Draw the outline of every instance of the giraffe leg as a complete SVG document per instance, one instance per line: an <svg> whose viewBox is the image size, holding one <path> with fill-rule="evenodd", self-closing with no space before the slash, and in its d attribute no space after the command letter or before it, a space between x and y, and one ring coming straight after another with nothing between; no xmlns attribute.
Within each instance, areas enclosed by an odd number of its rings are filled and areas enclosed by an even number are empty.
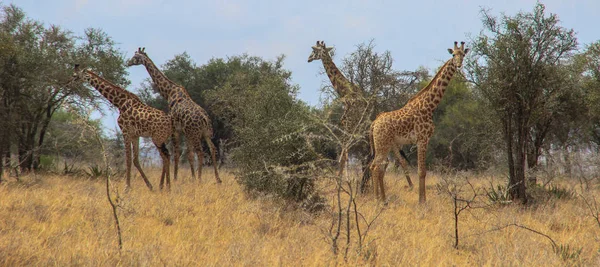
<svg viewBox="0 0 600 267"><path fill-rule="evenodd" d="M418 157L418 166L419 188L419 202L421 203L425 203L426 201L425 176L426 178L426 168L425 164L426 154L428 144L428 140L422 140L424 141L419 141L417 145Z"/></svg>
<svg viewBox="0 0 600 267"><path fill-rule="evenodd" d="M387 156L381 156L387 153L380 153L376 152L374 159L370 167L371 171L371 178L373 181L374 192L377 197L384 201L385 201L385 197L384 184L383 180L387 163Z"/></svg>
<svg viewBox="0 0 600 267"><path fill-rule="evenodd" d="M157 148L161 157L162 161L162 170L159 188L162 190L164 185L165 179L166 177L167 190L170 190L170 157L168 149L166 148L166 144L164 143L161 144L155 143L155 145Z"/></svg>
<svg viewBox="0 0 600 267"><path fill-rule="evenodd" d="M407 181L408 183L409 188L413 188L413 184L409 175L408 163L405 158L401 156L400 148L395 148L394 151L394 153L397 159L402 167L404 173Z"/></svg>
<svg viewBox="0 0 600 267"><path fill-rule="evenodd" d="M379 166L381 166L379 178L379 182L378 182L380 189L380 193L381 201L385 204L387 204L386 196L385 191L384 177L385 173L388 163L387 159L386 161Z"/></svg>
<svg viewBox="0 0 600 267"><path fill-rule="evenodd" d="M195 165L194 152L194 148L188 141L188 143L187 152L186 150L188 162L190 164L190 168L192 177L192 179L195 179L196 177L195 172L195 168L194 163Z"/></svg>
<svg viewBox="0 0 600 267"><path fill-rule="evenodd" d="M204 154L201 143L196 146L195 147L195 152L198 158L198 167L197 172L198 176L198 180L201 181L203 164L204 164Z"/></svg>
<svg viewBox="0 0 600 267"><path fill-rule="evenodd" d="M213 143L209 137L205 135L205 139L209 147L209 148L211 155L212 164L213 164L216 181L218 184L222 183L222 182L219 176L218 169L218 164L216 158L216 149Z"/></svg>
<svg viewBox="0 0 600 267"><path fill-rule="evenodd" d="M177 181L178 175L178 168L180 157L180 143L179 145L180 140L179 133L175 130L174 129L172 136L173 149L174 157L173 162L174 160L174 180Z"/></svg>
<svg viewBox="0 0 600 267"><path fill-rule="evenodd" d="M139 162L139 137L137 137L132 139L133 155L133 163L139 172L147 186L152 192L153 188L150 182L147 177L143 171Z"/></svg>
<svg viewBox="0 0 600 267"><path fill-rule="evenodd" d="M131 140L128 136L124 135L123 134L124 140L125 153L126 163L126 190L130 190L131 188L131 175L132 155L132 147Z"/></svg>
<svg viewBox="0 0 600 267"><path fill-rule="evenodd" d="M338 176L342 176L344 172L348 158L347 156L348 154L346 148L343 148L340 154L339 163L339 167Z"/></svg>

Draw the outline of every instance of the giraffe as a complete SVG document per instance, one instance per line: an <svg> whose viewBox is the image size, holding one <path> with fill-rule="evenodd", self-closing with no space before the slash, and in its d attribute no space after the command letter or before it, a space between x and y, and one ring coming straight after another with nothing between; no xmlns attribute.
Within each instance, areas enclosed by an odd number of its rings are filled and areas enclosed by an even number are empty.
<svg viewBox="0 0 600 267"><path fill-rule="evenodd" d="M162 111L151 107L145 104L134 94L108 81L90 70L86 69L81 70L79 64L75 64L72 81L85 81L98 91L119 110L118 124L123 134L126 159L126 187L131 189L131 181L130 183L132 156L134 165L140 173L148 188L152 191L153 187L143 171L139 162L139 137L151 137L152 141L160 154L162 161L162 170L160 182L160 189L162 189L166 178L167 189L170 189L170 161L169 152L166 147L166 143L173 131L173 125L171 117Z"/></svg>
<svg viewBox="0 0 600 267"><path fill-rule="evenodd" d="M368 103L364 96L361 88L355 84L349 81L337 67L333 61L330 54L333 47L326 47L324 41L317 41L315 46L312 46L312 52L308 59L309 63L316 59L321 61L329 79L330 79L332 86L338 95L344 106L344 110L341 119L341 123L342 129L346 132L353 132L352 127L356 127L360 123L359 118L364 117L362 113L367 111ZM414 187L408 173L408 165L405 154L400 150L398 159L400 162L405 174L409 187ZM340 169L338 175L343 172L347 158L347 150L343 147L340 157Z"/></svg>
<svg viewBox="0 0 600 267"><path fill-rule="evenodd" d="M210 150L216 180L217 184L222 182L219 176L215 152L215 147L211 140L213 133L211 121L206 111L196 103L192 99L184 87L172 81L162 72L158 68L148 56L145 51L145 48L138 48L131 59L127 61L127 66L144 65L162 97L166 99L169 104L170 113L175 123L175 138L174 147L178 149L179 132L182 131L188 143L189 148L187 155L191 168L192 177L195 178L194 167L194 151L197 156L199 161L198 168L198 179L201 180L203 160L202 139L206 142ZM175 153L175 162L179 162L179 153ZM177 179L177 169L175 169L174 179Z"/></svg>
<svg viewBox="0 0 600 267"><path fill-rule="evenodd" d="M357 119L361 117L361 112L364 112L367 106L367 102L362 95L362 90L356 85L349 81L337 67L333 61L330 54L334 47L326 47L324 41L317 41L315 46L312 46L312 51L308 59L308 63L309 63L315 60L321 60L323 66L326 71L327 75L331 82L334 89L343 105L343 112L341 118L341 128L345 133L343 133L343 140L345 140L347 133L351 133L360 121ZM348 152L346 147L343 147L340 153L338 175L342 175L348 158Z"/></svg>
<svg viewBox="0 0 600 267"><path fill-rule="evenodd" d="M426 200L425 189L425 178L426 174L425 159L428 143L434 131L433 112L443 97L445 90L457 69L462 67L462 62L469 49L464 48L464 41L459 48L456 41L453 49L447 49L453 57L445 62L429 84L410 99L404 107L394 111L380 113L372 123L370 129L370 137L371 149L374 159L370 167L372 172L374 189L376 196L380 195L382 202L386 200L383 180L387 163L387 156L391 148L397 154L397 148L405 144L417 144L419 188L419 202L423 204Z"/></svg>

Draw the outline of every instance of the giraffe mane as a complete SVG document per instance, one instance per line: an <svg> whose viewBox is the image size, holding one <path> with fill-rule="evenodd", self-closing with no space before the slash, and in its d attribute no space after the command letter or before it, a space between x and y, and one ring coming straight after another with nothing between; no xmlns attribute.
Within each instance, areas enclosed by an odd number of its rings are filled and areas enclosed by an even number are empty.
<svg viewBox="0 0 600 267"><path fill-rule="evenodd" d="M137 101L142 102L140 98L136 95L125 89L115 84L100 76L92 71L88 69L89 70L85 70L85 72L94 77L108 84L121 89L125 92L125 94Z"/></svg>
<svg viewBox="0 0 600 267"><path fill-rule="evenodd" d="M189 93L185 87L177 83L172 80L161 70L156 65L150 57L146 54L144 50L146 48L142 48L141 52L152 65L161 73L165 80L169 82L171 84L180 89L190 98L192 97L189 94Z"/></svg>
<svg viewBox="0 0 600 267"><path fill-rule="evenodd" d="M407 102L407 104L411 102L419 97L423 94L428 91L433 87L434 83L439 77L442 73L442 70L450 63L452 59L446 61L439 70L436 74L427 85L416 94L410 98Z"/></svg>

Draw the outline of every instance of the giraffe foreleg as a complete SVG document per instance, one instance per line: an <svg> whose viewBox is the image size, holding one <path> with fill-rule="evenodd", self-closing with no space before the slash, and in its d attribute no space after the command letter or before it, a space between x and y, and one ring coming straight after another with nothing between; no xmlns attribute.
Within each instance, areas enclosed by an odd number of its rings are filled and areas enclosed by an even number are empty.
<svg viewBox="0 0 600 267"><path fill-rule="evenodd" d="M131 188L131 176L132 156L132 143L130 138L124 134L123 136L124 138L125 155L126 171L126 190L130 190Z"/></svg>
<svg viewBox="0 0 600 267"><path fill-rule="evenodd" d="M417 146L418 156L418 166L419 188L419 202L421 203L425 203L426 201L426 190L425 186L426 170L425 162L428 143L428 140L423 140L418 142Z"/></svg>
<svg viewBox="0 0 600 267"><path fill-rule="evenodd" d="M208 135L205 136L205 141L206 141L210 151L211 155L212 164L213 164L216 181L218 184L222 183L222 181L219 176L217 163L216 156L216 149L213 143Z"/></svg>
<svg viewBox="0 0 600 267"><path fill-rule="evenodd" d="M194 149L193 145L190 144L189 140L187 140L187 151L186 151L188 162L190 166L190 168L192 179L194 179L196 178L195 171L195 166Z"/></svg>
<svg viewBox="0 0 600 267"><path fill-rule="evenodd" d="M152 192L153 188L145 173L143 171L139 162L139 137L135 137L137 138L132 138L133 154L133 163L139 172L148 188L149 188Z"/></svg>
<svg viewBox="0 0 600 267"><path fill-rule="evenodd" d="M172 136L172 140L174 157L173 162L174 160L174 181L177 181L178 177L178 168L180 157L180 139L179 132L175 130L173 130Z"/></svg>

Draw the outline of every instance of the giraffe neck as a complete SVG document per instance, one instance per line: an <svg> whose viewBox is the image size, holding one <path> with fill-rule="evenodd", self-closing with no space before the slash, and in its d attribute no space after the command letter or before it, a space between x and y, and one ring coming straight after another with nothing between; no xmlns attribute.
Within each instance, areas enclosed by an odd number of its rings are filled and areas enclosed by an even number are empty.
<svg viewBox="0 0 600 267"><path fill-rule="evenodd" d="M127 108L127 103L131 104L134 103L141 103L141 100L134 94L112 83L92 72L92 71L87 70L84 76L84 80L92 86L106 98L110 102L120 110Z"/></svg>
<svg viewBox="0 0 600 267"><path fill-rule="evenodd" d="M347 79L337 67L328 53L321 59L322 63L331 82L333 87L337 93L340 97L344 97L351 93L353 90L354 85Z"/></svg>
<svg viewBox="0 0 600 267"><path fill-rule="evenodd" d="M421 109L425 109L431 112L435 110L441 101L447 87L455 72L456 72L456 68L451 58L444 64L436 74L429 84L413 97L408 103L415 102L420 104L418 104Z"/></svg>
<svg viewBox="0 0 600 267"><path fill-rule="evenodd" d="M179 98L186 97L190 97L187 93L181 86L172 81L161 71L158 68L149 57L145 57L145 60L143 60L143 64L147 70L152 79L154 83L157 87L160 95L165 98L168 102L172 102Z"/></svg>

